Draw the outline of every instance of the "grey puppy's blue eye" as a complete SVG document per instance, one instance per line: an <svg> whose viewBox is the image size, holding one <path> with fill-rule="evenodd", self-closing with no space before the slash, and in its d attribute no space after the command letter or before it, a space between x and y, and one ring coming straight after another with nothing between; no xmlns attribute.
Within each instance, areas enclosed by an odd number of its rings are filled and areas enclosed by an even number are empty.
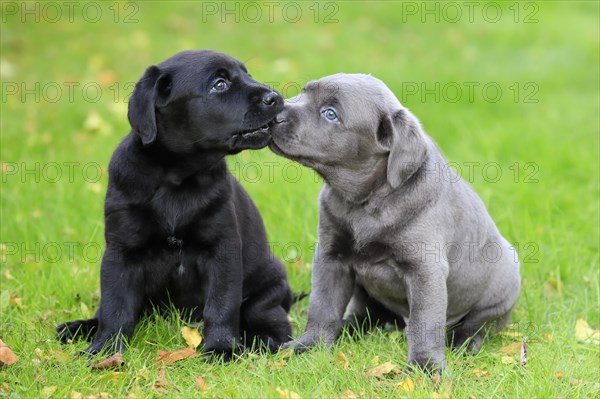
<svg viewBox="0 0 600 399"><path fill-rule="evenodd" d="M328 108L324 110L323 109L322 114L327 120L331 121L335 121L339 118L338 117L335 111L331 108Z"/></svg>
<svg viewBox="0 0 600 399"><path fill-rule="evenodd" d="M219 92L224 91L228 89L230 84L227 80L221 78L216 81L210 91L213 92Z"/></svg>

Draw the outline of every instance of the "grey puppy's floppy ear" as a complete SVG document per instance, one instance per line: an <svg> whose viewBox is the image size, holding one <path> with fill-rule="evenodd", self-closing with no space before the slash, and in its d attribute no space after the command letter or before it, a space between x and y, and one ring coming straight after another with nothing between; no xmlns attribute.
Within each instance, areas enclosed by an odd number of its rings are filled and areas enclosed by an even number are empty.
<svg viewBox="0 0 600 399"><path fill-rule="evenodd" d="M129 101L128 117L131 127L140 137L144 145L148 145L155 141L157 133L157 128L155 110L156 105L165 105L166 101L170 94L171 90L172 79L170 74L161 74L160 69L156 66L150 66L146 70L141 79L137 82Z"/></svg>
<svg viewBox="0 0 600 399"><path fill-rule="evenodd" d="M424 162L427 154L427 145L419 123L413 115L408 110L400 110L391 115L386 114L381 117L377 132L377 140L382 147L389 151L387 170L387 181L394 188L398 188L403 182L407 181Z"/></svg>

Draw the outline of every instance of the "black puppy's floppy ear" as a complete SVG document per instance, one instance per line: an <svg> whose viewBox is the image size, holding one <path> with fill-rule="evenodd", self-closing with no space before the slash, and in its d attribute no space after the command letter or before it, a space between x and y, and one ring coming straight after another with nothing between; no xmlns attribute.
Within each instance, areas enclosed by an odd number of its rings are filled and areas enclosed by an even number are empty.
<svg viewBox="0 0 600 399"><path fill-rule="evenodd" d="M427 151L427 144L419 123L413 115L407 110L400 110L391 115L384 115L381 117L377 132L377 140L381 146L390 151L389 153L387 169L387 179L389 184L394 188L398 188L402 183L406 181L416 172L426 159Z"/></svg>
<svg viewBox="0 0 600 399"><path fill-rule="evenodd" d="M133 130L140 136L143 144L148 145L155 141L157 133L157 128L155 110L155 106L164 106L170 94L172 81L170 74L161 73L160 69L156 66L150 66L145 72L141 79L137 82L129 101L128 118Z"/></svg>

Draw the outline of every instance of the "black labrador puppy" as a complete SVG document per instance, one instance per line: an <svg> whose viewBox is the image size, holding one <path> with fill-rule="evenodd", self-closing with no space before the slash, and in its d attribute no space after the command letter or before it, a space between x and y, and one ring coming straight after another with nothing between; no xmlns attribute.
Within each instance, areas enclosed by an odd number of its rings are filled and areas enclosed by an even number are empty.
<svg viewBox="0 0 600 399"><path fill-rule="evenodd" d="M111 352L124 350L125 340L130 339L140 316L156 307L166 309L172 304L191 313L191 317L204 320L204 352L230 356L232 351L254 342L273 351L290 338L292 330L287 314L293 300L284 265L271 253L260 214L245 190L229 172L224 157L248 149L258 149L267 145L271 138L268 125L283 108L283 98L267 86L252 79L241 62L227 55L211 51L184 51L155 66L150 66L136 85L129 102L128 116L132 129L115 151L109 165L109 180L105 204L105 231L106 247L101 266L101 301L94 318L63 323L57 327L57 338L64 342L78 337L94 340L84 352L94 355L104 348Z"/></svg>

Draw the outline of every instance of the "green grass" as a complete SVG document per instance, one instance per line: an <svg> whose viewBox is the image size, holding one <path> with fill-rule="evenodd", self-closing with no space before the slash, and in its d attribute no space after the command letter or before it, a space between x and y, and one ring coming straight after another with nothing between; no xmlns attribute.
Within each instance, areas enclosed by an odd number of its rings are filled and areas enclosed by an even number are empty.
<svg viewBox="0 0 600 399"><path fill-rule="evenodd" d="M302 397L348 397L348 389L365 397L431 397L434 392L460 397L600 397L600 346L577 341L574 336L576 318L583 317L594 328L600 327L599 244L599 7L597 2L500 2L503 17L494 24L482 17L483 1L475 8L472 23L465 5L459 22L449 23L451 9L436 24L434 15L407 15L406 4L424 7L423 2L338 3L337 23L323 24L327 3L320 3L319 23L314 22L313 2L299 3L304 14L296 24L284 21L280 3L271 24L264 5L262 22L251 23L207 15L197 2L140 2L135 23L124 23L129 2L118 3L120 23L114 23L114 2L100 4L104 15L97 23L85 21L80 3L70 23L65 5L59 23L42 21L54 11L40 9L40 23L34 15L12 14L3 1L1 32L1 216L0 337L20 356L18 363L0 370L0 396L31 397L69 397L73 391L88 395L107 392L114 397L139 396L279 397L277 387L298 393ZM135 332L122 374L91 370L85 361L74 356L85 344L61 346L54 339L54 328L61 321L89 316L99 301L99 256L94 252L103 246L103 196L107 185L106 165L115 146L128 130L126 98L145 67L187 48L216 48L245 61L255 79L272 83L290 97L309 79L337 72L369 72L382 79L417 116L451 161L457 162L466 177L468 161L478 163L470 180L486 203L501 232L521 249L523 284L511 331L529 336L528 367L504 364L499 349L517 340L509 334L490 338L476 357L448 352L451 374L440 388L427 379L417 378L414 392L401 391L402 377L393 374L380 380L363 374L372 366L389 361L401 367L407 358L407 344L402 332L375 331L357 339L343 336L333 349L320 349L293 357L246 355L228 365L209 364L199 357L166 366L168 386L162 390L153 388L160 367L154 361L159 350L175 350L185 345L179 331L182 322L176 317L146 319ZM261 210L275 253L285 260L294 290L310 290L310 265L318 218L317 197L321 182L309 171L266 151L245 152L228 161ZM291 314L297 335L306 323L306 301L296 305ZM503 94L496 103L486 99L481 90L488 83L498 84ZM98 82L103 92L97 102L85 101L96 94L81 91L88 82ZM465 90L459 100L441 90L454 82ZM423 84L434 91L438 81L440 95L406 92ZM204 376L210 389L201 392L193 386L196 376ZM503 175L496 181L493 169L482 169L492 161L498 164ZM478 84L471 99L467 94L465 81ZM350 363L345 369L336 358L342 351ZM71 100L65 82L78 82ZM55 85L62 87L62 96L53 102ZM537 23L522 22L534 10ZM254 173L256 164L262 169L260 179ZM515 3L521 11L515 24ZM63 174L56 179L56 164ZM22 88L35 92L23 96Z"/></svg>

